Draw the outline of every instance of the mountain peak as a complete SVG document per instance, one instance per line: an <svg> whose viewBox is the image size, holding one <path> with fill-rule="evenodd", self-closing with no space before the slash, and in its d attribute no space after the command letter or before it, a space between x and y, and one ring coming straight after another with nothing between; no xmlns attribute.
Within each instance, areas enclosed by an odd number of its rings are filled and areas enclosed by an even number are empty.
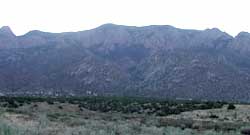
<svg viewBox="0 0 250 135"><path fill-rule="evenodd" d="M236 37L236 38L239 37L237 38L242 37L250 37L250 33L242 31L243 32L240 32Z"/></svg>
<svg viewBox="0 0 250 135"><path fill-rule="evenodd" d="M39 30L33 30L31 31L30 31L24 35L40 35L42 33L46 33Z"/></svg>
<svg viewBox="0 0 250 135"><path fill-rule="evenodd" d="M211 28L207 29L204 31L215 33L225 33L223 32L218 28L212 28L210 29Z"/></svg>
<svg viewBox="0 0 250 135"><path fill-rule="evenodd" d="M13 36L15 36L15 34L14 34L9 26L4 26L0 28L0 34L8 35Z"/></svg>
<svg viewBox="0 0 250 135"><path fill-rule="evenodd" d="M118 26L120 26L112 23L107 23L105 24L104 24L98 27L103 28L108 28Z"/></svg>
<svg viewBox="0 0 250 135"><path fill-rule="evenodd" d="M107 23L102 25L100 26L116 26L118 24L109 23Z"/></svg>

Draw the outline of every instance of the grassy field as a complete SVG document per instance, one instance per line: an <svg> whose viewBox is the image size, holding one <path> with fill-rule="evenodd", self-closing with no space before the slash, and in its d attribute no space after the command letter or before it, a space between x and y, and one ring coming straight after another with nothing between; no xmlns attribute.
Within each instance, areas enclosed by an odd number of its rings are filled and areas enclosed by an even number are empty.
<svg viewBox="0 0 250 135"><path fill-rule="evenodd" d="M228 104L214 103L183 102L173 103L164 101L164 104L168 104L167 109L171 109L176 111L166 111L163 116L158 114L157 111L164 112L164 107L156 109L154 107L143 108L144 104L149 107L149 103L154 104L163 105L163 101L153 101L143 100L139 101L131 99L123 101L115 99L115 102L119 102L123 107L128 107L140 106L140 107L131 111L124 111L118 107L109 107L109 110L102 108L100 104L113 106L111 102L103 103L111 99L102 98L93 102L86 102L86 99L82 100L77 99L71 100L48 99L6 98L1 98L0 117L0 135L240 135L240 130L248 127L250 122L250 105L236 105L236 109L228 110L227 108ZM97 106L95 107L87 107L89 106Z"/></svg>

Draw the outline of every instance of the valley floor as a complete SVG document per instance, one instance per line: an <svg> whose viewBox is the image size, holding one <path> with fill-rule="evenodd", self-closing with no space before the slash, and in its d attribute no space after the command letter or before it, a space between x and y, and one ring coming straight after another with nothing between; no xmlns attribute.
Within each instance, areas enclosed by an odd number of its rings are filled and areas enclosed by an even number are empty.
<svg viewBox="0 0 250 135"><path fill-rule="evenodd" d="M244 129L250 126L250 105L236 105L236 109L232 110L228 110L226 105L223 107L218 109L198 110L183 112L179 114L163 116L159 116L133 113L128 114L117 112L107 112L105 113L97 111L92 111L87 109L81 108L76 104L64 103L56 102L52 103L42 102L34 102L16 107L0 107L0 135L236 135L240 134L241 129Z"/></svg>

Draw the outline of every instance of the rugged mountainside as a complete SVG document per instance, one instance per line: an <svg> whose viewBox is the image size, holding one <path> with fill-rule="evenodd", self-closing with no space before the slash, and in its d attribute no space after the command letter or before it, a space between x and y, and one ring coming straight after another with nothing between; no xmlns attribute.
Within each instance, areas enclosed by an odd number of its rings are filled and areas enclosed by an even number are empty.
<svg viewBox="0 0 250 135"><path fill-rule="evenodd" d="M166 98L184 98L216 100L227 100L250 101L250 33L242 32L235 38L215 28L202 31L196 30L186 30L175 28L171 26L149 26L143 27L125 26L110 24L106 24L97 28L85 31L62 33L50 33L38 31L32 31L22 36L15 36L9 28L5 26L0 29L0 91L2 94L27 95L117 95L140 96L149 96Z"/></svg>

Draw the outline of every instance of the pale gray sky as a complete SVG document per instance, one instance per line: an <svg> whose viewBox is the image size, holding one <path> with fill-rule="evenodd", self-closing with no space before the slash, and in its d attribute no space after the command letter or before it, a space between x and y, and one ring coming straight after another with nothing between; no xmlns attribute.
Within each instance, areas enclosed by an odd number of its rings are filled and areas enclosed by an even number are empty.
<svg viewBox="0 0 250 135"><path fill-rule="evenodd" d="M194 29L203 29L216 27L234 36L241 31L246 31L250 32L250 0L0 0L0 26L4 26L7 25L11 27L15 34L21 35L33 29L51 32L80 31L93 28L105 23L112 23L124 25L144 26L147 25L172 25L179 28Z"/></svg>

